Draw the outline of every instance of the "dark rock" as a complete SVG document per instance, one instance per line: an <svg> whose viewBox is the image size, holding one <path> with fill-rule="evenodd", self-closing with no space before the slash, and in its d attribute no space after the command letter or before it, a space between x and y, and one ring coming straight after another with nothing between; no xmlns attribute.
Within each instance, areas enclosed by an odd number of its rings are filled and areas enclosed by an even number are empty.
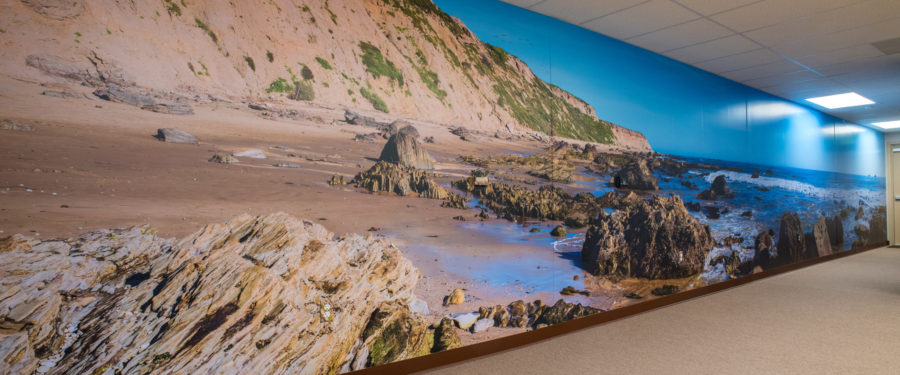
<svg viewBox="0 0 900 375"><path fill-rule="evenodd" d="M381 139L378 133L374 133L364 134L357 133L354 138L354 141L358 142L371 143L375 143L377 139Z"/></svg>
<svg viewBox="0 0 900 375"><path fill-rule="evenodd" d="M686 208L690 211L697 212L701 211L702 207L700 203L696 202L685 202L684 204Z"/></svg>
<svg viewBox="0 0 900 375"><path fill-rule="evenodd" d="M466 128L462 126L459 126L450 128L450 133L451 133L457 136L462 140L471 142L476 140L473 133Z"/></svg>
<svg viewBox="0 0 900 375"><path fill-rule="evenodd" d="M856 235L857 235L857 239L852 243L852 249L857 249L866 247L869 245L870 231L868 227L864 225L860 224L853 228Z"/></svg>
<svg viewBox="0 0 900 375"><path fill-rule="evenodd" d="M779 265L783 265L798 262L804 259L805 243L805 237L801 222L798 215L786 212L782 216L780 227L778 240L776 248L777 250L776 260Z"/></svg>
<svg viewBox="0 0 900 375"><path fill-rule="evenodd" d="M195 113L188 104L175 102L173 103L158 103L151 105L147 105L141 106L141 109L148 110L153 112L169 114L176 115L191 115Z"/></svg>
<svg viewBox="0 0 900 375"><path fill-rule="evenodd" d="M536 227L532 227L529 231L531 233L536 233L540 232L540 229Z"/></svg>
<svg viewBox="0 0 900 375"><path fill-rule="evenodd" d="M565 228L563 226L559 225L558 225L551 231L551 235L555 237L565 237L567 233Z"/></svg>
<svg viewBox="0 0 900 375"><path fill-rule="evenodd" d="M735 196L731 191L723 174L715 177L710 189L705 190L698 194L698 199L709 200L713 200L721 198L731 198Z"/></svg>
<svg viewBox="0 0 900 375"><path fill-rule="evenodd" d="M630 292L626 294L625 293L624 297L630 299L641 299L644 297L633 292Z"/></svg>
<svg viewBox="0 0 900 375"><path fill-rule="evenodd" d="M838 214L830 218L826 218L826 224L833 251L838 251L843 250L844 242L844 237L843 220Z"/></svg>
<svg viewBox="0 0 900 375"><path fill-rule="evenodd" d="M767 231L761 231L756 237L754 241L754 263L764 269L770 268L775 260L776 256L776 249L774 243L774 231L770 229Z"/></svg>
<svg viewBox="0 0 900 375"><path fill-rule="evenodd" d="M653 176L652 171L648 164L647 160L643 159L637 159L616 173L614 177L614 185L618 188L653 191L658 190L658 180Z"/></svg>
<svg viewBox="0 0 900 375"><path fill-rule="evenodd" d="M744 211L741 215L743 217L753 217L753 212L749 210L748 211Z"/></svg>
<svg viewBox="0 0 900 375"><path fill-rule="evenodd" d="M431 352L434 353L459 347L462 345L452 319L447 318L443 318L438 325L434 333L434 344Z"/></svg>
<svg viewBox="0 0 900 375"><path fill-rule="evenodd" d="M543 324L548 325L553 325L601 312L601 310L579 304L567 303L560 298L553 306L541 306L535 309L535 320L529 325L536 327Z"/></svg>
<svg viewBox="0 0 900 375"><path fill-rule="evenodd" d="M433 136L429 136L427 137L426 137L422 140L426 143L430 143L433 144L435 143L435 140Z"/></svg>
<svg viewBox="0 0 900 375"><path fill-rule="evenodd" d="M333 186L337 185L346 185L347 183L344 176L342 175L334 174L330 180L328 184Z"/></svg>
<svg viewBox="0 0 900 375"><path fill-rule="evenodd" d="M668 284L660 287L656 288L651 291L651 294L655 296L665 296L677 293L679 289L677 286Z"/></svg>
<svg viewBox="0 0 900 375"><path fill-rule="evenodd" d="M560 294L565 296L578 295L590 296L591 294L589 291L585 290L580 290L576 288L571 286L567 286L560 291Z"/></svg>
<svg viewBox="0 0 900 375"><path fill-rule="evenodd" d="M157 132L156 138L161 141L170 143L189 144L197 144L198 140L190 134L174 128L160 128Z"/></svg>
<svg viewBox="0 0 900 375"><path fill-rule="evenodd" d="M582 262L587 271L595 275L604 275L616 277L638 277L654 279L668 279L686 277L702 271L706 256L715 244L708 226L704 226L689 214L679 197L654 196L648 201L641 201L611 214L601 212L588 231L582 251Z"/></svg>
<svg viewBox="0 0 900 375"><path fill-rule="evenodd" d="M718 207L714 206L703 206L703 211L705 215L706 216L711 219L719 219L721 216L720 210Z"/></svg>
<svg viewBox="0 0 900 375"><path fill-rule="evenodd" d="M415 128L411 126L407 126L396 134L390 137L382 151L379 160L400 165L407 167L425 170L433 169L434 165L434 161L425 149L416 139L418 133Z"/></svg>
<svg viewBox="0 0 900 375"><path fill-rule="evenodd" d="M41 95L58 98L77 98L82 97L75 93L68 91L46 90L41 93Z"/></svg>
<svg viewBox="0 0 900 375"><path fill-rule="evenodd" d="M216 153L207 161L222 164L230 164L237 163L238 159L229 154Z"/></svg>
<svg viewBox="0 0 900 375"><path fill-rule="evenodd" d="M886 206L880 206L873 213L872 217L869 222L869 228L870 232L868 242L871 245L883 244L887 242L887 237Z"/></svg>

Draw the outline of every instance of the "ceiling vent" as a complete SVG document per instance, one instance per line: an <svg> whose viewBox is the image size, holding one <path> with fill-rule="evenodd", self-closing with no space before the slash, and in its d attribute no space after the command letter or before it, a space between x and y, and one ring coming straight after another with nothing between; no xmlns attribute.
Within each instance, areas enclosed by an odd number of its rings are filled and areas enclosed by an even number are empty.
<svg viewBox="0 0 900 375"><path fill-rule="evenodd" d="M891 55L900 53L900 38L894 38L873 43L872 45L886 55Z"/></svg>

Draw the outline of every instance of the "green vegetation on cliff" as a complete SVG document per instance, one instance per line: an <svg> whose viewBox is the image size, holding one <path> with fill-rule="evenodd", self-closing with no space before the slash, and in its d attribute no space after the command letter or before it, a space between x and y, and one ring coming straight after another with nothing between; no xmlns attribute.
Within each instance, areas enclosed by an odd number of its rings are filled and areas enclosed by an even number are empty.
<svg viewBox="0 0 900 375"><path fill-rule="evenodd" d="M384 57L381 51L376 47L370 43L366 42L360 42L359 46L363 53L362 58L362 62L366 67L368 72L372 74L374 78L378 78L382 76L388 77L392 82L397 81L399 86L403 86L403 77L394 64L394 63Z"/></svg>
<svg viewBox="0 0 900 375"><path fill-rule="evenodd" d="M389 112L387 105L383 99L374 92L370 91L363 87L364 88L360 88L360 94L365 98L373 105L374 109L387 113Z"/></svg>

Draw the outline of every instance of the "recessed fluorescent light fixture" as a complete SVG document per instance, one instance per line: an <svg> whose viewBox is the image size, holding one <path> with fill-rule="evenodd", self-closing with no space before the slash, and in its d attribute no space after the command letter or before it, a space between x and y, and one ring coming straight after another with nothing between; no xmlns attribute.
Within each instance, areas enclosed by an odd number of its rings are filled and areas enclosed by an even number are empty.
<svg viewBox="0 0 900 375"><path fill-rule="evenodd" d="M875 102L854 92L850 92L848 93L841 94L805 99L808 101L823 107L830 109L835 109L875 104Z"/></svg>
<svg viewBox="0 0 900 375"><path fill-rule="evenodd" d="M900 128L900 120L895 120L897 121L876 122L872 124L876 126L877 126L884 129L896 129Z"/></svg>

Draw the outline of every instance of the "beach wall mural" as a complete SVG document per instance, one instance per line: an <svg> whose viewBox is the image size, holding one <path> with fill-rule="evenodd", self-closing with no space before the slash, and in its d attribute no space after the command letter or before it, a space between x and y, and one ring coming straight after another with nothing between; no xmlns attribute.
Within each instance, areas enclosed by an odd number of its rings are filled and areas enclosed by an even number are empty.
<svg viewBox="0 0 900 375"><path fill-rule="evenodd" d="M343 373L435 353L544 327L818 257L883 244L886 240L884 135L600 35L497 1L447 0L92 1L12 0L0 3L0 287L0 373Z"/></svg>

